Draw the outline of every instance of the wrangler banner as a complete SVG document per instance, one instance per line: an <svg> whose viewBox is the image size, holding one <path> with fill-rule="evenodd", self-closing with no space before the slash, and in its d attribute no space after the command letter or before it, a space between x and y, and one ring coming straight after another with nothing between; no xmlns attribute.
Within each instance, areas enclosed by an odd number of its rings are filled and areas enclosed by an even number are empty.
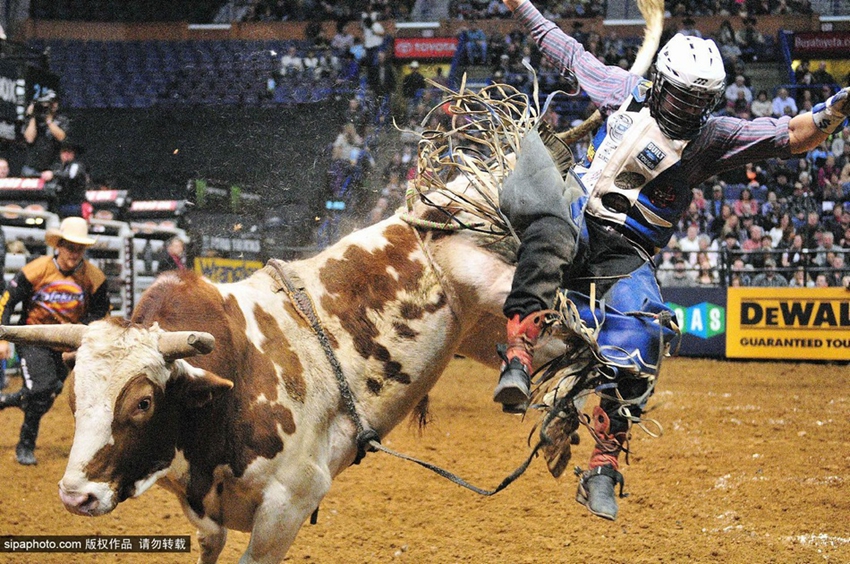
<svg viewBox="0 0 850 564"><path fill-rule="evenodd" d="M260 261L229 259L214 257L201 257L194 260L194 271L216 283L230 283L239 281L247 278L257 270L263 268L264 264Z"/></svg>
<svg viewBox="0 0 850 564"><path fill-rule="evenodd" d="M726 356L730 358L786 359L803 360L850 360L850 292L843 288L728 288L727 300Z"/></svg>

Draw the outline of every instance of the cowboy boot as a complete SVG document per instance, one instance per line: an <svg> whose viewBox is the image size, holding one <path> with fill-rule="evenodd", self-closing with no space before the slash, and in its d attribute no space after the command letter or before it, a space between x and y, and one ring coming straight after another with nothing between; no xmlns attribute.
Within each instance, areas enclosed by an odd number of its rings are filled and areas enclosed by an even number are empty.
<svg viewBox="0 0 850 564"><path fill-rule="evenodd" d="M22 465L36 465L37 461L34 454L35 442L37 437L40 421L40 415L36 419L31 413L27 412L20 430L20 437L15 452L18 463Z"/></svg>
<svg viewBox="0 0 850 564"><path fill-rule="evenodd" d="M618 470L618 457L627 438L627 433L610 434L610 418L601 407L596 406L593 411L592 420L588 426L596 443L589 462L589 469L581 474L576 496L576 502L586 506L592 514L611 520L615 520L618 512L618 505L615 492L615 485L620 484L620 497L626 497L623 493L624 480L622 474Z"/></svg>
<svg viewBox="0 0 850 564"><path fill-rule="evenodd" d="M10 407L21 407L22 397L22 390L11 393L0 393L0 410Z"/></svg>
<svg viewBox="0 0 850 564"><path fill-rule="evenodd" d="M41 419L54 403L55 397L52 392L42 392L35 394L29 394L23 402L24 420L20 430L19 441L16 447L16 457L19 464L24 465L36 465L37 461L34 453Z"/></svg>
<svg viewBox="0 0 850 564"><path fill-rule="evenodd" d="M507 321L507 345L504 352L499 351L503 359L499 382L494 392L494 401L502 404L504 412L523 414L528 408L530 393L530 376L532 368L533 349L541 332L544 315L540 312L535 312L521 319L519 313Z"/></svg>

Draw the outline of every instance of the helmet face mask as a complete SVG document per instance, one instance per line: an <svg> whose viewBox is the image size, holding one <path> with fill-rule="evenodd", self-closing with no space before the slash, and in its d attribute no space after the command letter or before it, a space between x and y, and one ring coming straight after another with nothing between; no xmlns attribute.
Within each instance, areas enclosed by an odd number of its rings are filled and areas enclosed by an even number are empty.
<svg viewBox="0 0 850 564"><path fill-rule="evenodd" d="M713 41L677 34L659 52L655 67L653 85L650 97L650 111L664 134L673 139L691 139L697 135L725 91L725 71L719 51Z"/></svg>

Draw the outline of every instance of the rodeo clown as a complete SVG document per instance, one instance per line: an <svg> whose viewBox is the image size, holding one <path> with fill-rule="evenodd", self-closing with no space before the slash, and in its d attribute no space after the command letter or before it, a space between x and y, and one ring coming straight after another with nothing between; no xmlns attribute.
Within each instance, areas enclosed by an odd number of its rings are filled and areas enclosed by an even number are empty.
<svg viewBox="0 0 850 564"><path fill-rule="evenodd" d="M850 108L846 87L810 112L793 117L745 119L710 116L725 90L725 71L719 50L713 41L677 34L658 52L652 83L619 67L605 65L545 17L527 0L502 0L562 75L573 75L606 120L597 133L584 163L573 168L585 191L568 188L535 130L524 137L515 167L502 186L501 206L521 240L515 277L503 310L508 320L505 360L494 397L507 412L522 413L529 407L531 362L547 308L552 308L559 286L567 289L584 322L598 330L598 345L612 353L604 359L614 374L615 390L605 390L588 426L596 442L587 470L581 475L576 500L598 516L614 521L618 511L614 485L624 483L617 465L632 421L638 421L651 391L663 344L675 335L675 331L640 314L667 312L653 274L650 258L669 242L677 221L692 199L691 187L720 172L770 157L787 158L817 146L842 124ZM605 324L597 328L598 305L586 297L593 294L604 299Z"/></svg>
<svg viewBox="0 0 850 564"><path fill-rule="evenodd" d="M55 250L55 254L38 257L24 266L15 276L0 300L0 319L3 325L8 325L16 304L22 303L21 325L88 323L106 316L110 308L106 277L98 267L84 258L85 250L97 242L88 233L87 221L80 217L68 217L62 221L58 229L50 228L45 233L45 242ZM24 385L18 392L0 395L0 409L19 407L25 412L16 449L17 462L23 465L37 464L34 452L41 419L51 408L69 372L60 351L38 345L19 345L18 349ZM10 354L8 341L0 341L0 358L8 358Z"/></svg>

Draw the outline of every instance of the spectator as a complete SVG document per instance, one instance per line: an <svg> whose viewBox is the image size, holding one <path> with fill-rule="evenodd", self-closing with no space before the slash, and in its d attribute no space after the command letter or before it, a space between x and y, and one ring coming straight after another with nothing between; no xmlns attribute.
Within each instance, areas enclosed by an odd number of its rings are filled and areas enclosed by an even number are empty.
<svg viewBox="0 0 850 564"><path fill-rule="evenodd" d="M812 73L810 67L810 61L803 58L794 70L794 81L798 85L812 84Z"/></svg>
<svg viewBox="0 0 850 564"><path fill-rule="evenodd" d="M740 74L736 76L734 81L725 89L725 97L727 101L727 108L731 110L739 98L739 92L743 92L744 98L749 105L753 100L753 95L752 91L745 83L745 77Z"/></svg>
<svg viewBox="0 0 850 564"><path fill-rule="evenodd" d="M817 215L818 205L809 192L807 192L802 182L799 181L794 184L794 191L788 199L788 210L798 231L804 227L811 212ZM809 176L805 172L800 175L806 174L806 178Z"/></svg>
<svg viewBox="0 0 850 564"><path fill-rule="evenodd" d="M717 221L722 215L724 206L728 206L724 199L723 186L719 184L715 184L712 188L712 192L711 199L706 201L706 210L711 218L708 231L716 238L720 232L719 226L715 225ZM731 213L731 206L727 212Z"/></svg>
<svg viewBox="0 0 850 564"><path fill-rule="evenodd" d="M788 287L788 281L783 275L776 272L776 261L772 258L767 258L764 263L764 270L753 278L751 285L755 287Z"/></svg>
<svg viewBox="0 0 850 564"><path fill-rule="evenodd" d="M736 41L742 52L742 58L747 61L757 61L760 53L765 43L764 36L756 29L757 23L756 18L748 17L744 21L744 27L736 32Z"/></svg>
<svg viewBox="0 0 850 564"><path fill-rule="evenodd" d="M363 39L359 37L355 37L352 47L349 49L349 53L351 53L358 64L359 65L371 66L367 56L367 52L363 43Z"/></svg>
<svg viewBox="0 0 850 564"><path fill-rule="evenodd" d="M822 273L816 275L814 287L819 288L824 288L829 287L828 279L826 274Z"/></svg>
<svg viewBox="0 0 850 564"><path fill-rule="evenodd" d="M845 208L839 205L833 207L832 215L828 219L824 221L824 228L832 232L834 237L834 241L838 242L842 239L847 228L850 227L850 208Z"/></svg>
<svg viewBox="0 0 850 564"><path fill-rule="evenodd" d="M767 117L772 115L773 106L771 101L768 97L767 91L762 89L758 91L758 93L750 106L750 110L753 117Z"/></svg>
<svg viewBox="0 0 850 564"><path fill-rule="evenodd" d="M831 178L833 174L839 174L840 172L836 165L836 160L834 155L830 153L826 156L824 164L817 170L817 187L816 196L822 197L823 190L826 184Z"/></svg>
<svg viewBox="0 0 850 564"><path fill-rule="evenodd" d="M419 70L419 62L414 60L409 64L410 72L402 79L402 95L407 102L409 106L416 103L421 96L422 92L426 87L425 79Z"/></svg>
<svg viewBox="0 0 850 564"><path fill-rule="evenodd" d="M772 190L768 192L766 201L761 204L760 210L759 223L765 230L769 230L778 225L783 208L779 201L775 192Z"/></svg>
<svg viewBox="0 0 850 564"><path fill-rule="evenodd" d="M834 241L834 234L830 231L824 231L821 236L820 244L815 249L816 253L812 261L818 266L823 267L829 267L829 264L827 256L828 253L834 253L838 248Z"/></svg>
<svg viewBox="0 0 850 564"><path fill-rule="evenodd" d="M292 45L288 47L286 54L281 57L280 68L280 75L283 77L297 78L304 72L304 65L302 57L298 55L296 46Z"/></svg>
<svg viewBox="0 0 850 564"><path fill-rule="evenodd" d="M376 57L374 64L368 67L367 72L368 83L379 103L383 101L389 101L396 88L397 82L395 67L388 58L386 51L378 51Z"/></svg>
<svg viewBox="0 0 850 564"><path fill-rule="evenodd" d="M782 264L784 268L796 267L798 266L809 267L811 263L811 258L803 244L803 238L800 234L795 235L789 248L783 253L782 260Z"/></svg>
<svg viewBox="0 0 850 564"><path fill-rule="evenodd" d="M789 245L793 239L794 228L789 213L782 213L777 224L770 229L768 234L771 236L772 242L772 247L779 248L787 241Z"/></svg>
<svg viewBox="0 0 850 564"><path fill-rule="evenodd" d="M715 267L712 263L708 253L703 251L697 254L697 271L696 282L698 286L714 286L718 284L719 278Z"/></svg>
<svg viewBox="0 0 850 564"><path fill-rule="evenodd" d="M681 22L678 32L679 33L686 36L690 36L702 38L703 36L699 29L696 28L695 21L689 17L685 17Z"/></svg>
<svg viewBox="0 0 850 564"><path fill-rule="evenodd" d="M693 287L697 285L695 279L695 278L689 268L688 262L683 258L676 258L674 261L674 268L672 276L669 277L667 281L667 287Z"/></svg>
<svg viewBox="0 0 850 564"><path fill-rule="evenodd" d="M747 238L742 242L741 246L743 250L749 253L759 250L762 245L761 240L764 233L762 227L754 223L751 223L747 229Z"/></svg>
<svg viewBox="0 0 850 564"><path fill-rule="evenodd" d="M832 269L826 273L828 285L834 287L845 287L844 279L850 272L847 271L845 260L845 254L838 252L834 252L832 255L830 264Z"/></svg>
<svg viewBox="0 0 850 564"><path fill-rule="evenodd" d="M467 64L472 65L486 65L488 60L488 47L487 36L479 26L472 24L470 28L464 32L465 39L466 59Z"/></svg>
<svg viewBox="0 0 850 564"><path fill-rule="evenodd" d="M789 287L802 288L810 288L815 286L815 284L803 266L798 266L794 271L792 278L789 281Z"/></svg>
<svg viewBox="0 0 850 564"><path fill-rule="evenodd" d="M816 211L810 211L806 216L806 222L798 231L803 238L803 246L807 249L815 249L819 244L818 240L822 237L822 229L820 223L820 214Z"/></svg>
<svg viewBox="0 0 850 564"><path fill-rule="evenodd" d="M42 256L28 263L15 275L2 301L2 324L8 325L16 305L21 303L25 306L19 323L30 325L76 323L87 323L104 317L110 309L106 278L103 272L83 257L85 250L96 242L88 236L86 220L80 217L68 217L61 222L59 229L48 229L45 235L46 244L55 249L55 254ZM37 464L34 452L41 419L52 406L56 397L61 391L68 372L60 351L45 347L32 345L18 345L17 350L21 358L24 386L16 393L0 394L0 408L19 407L25 412L15 453L18 463L24 465ZM8 342L0 342L0 358L9 358Z"/></svg>
<svg viewBox="0 0 850 564"><path fill-rule="evenodd" d="M728 62L733 62L742 56L742 52L735 38L735 33L729 21L725 19L721 24L717 38L718 45L723 59Z"/></svg>
<svg viewBox="0 0 850 564"><path fill-rule="evenodd" d="M775 193L777 199L786 199L793 194L794 189L793 185L789 182L790 171L783 169L777 169L768 181L768 187L770 191Z"/></svg>
<svg viewBox="0 0 850 564"><path fill-rule="evenodd" d="M759 212L759 205L757 201L753 199L751 190L748 188L743 188L738 199L733 202L733 210L736 215L742 218L750 216L756 216Z"/></svg>
<svg viewBox="0 0 850 564"><path fill-rule="evenodd" d="M360 65L356 55L351 51L346 51L343 55L340 71L337 77L336 84L348 84L355 83L359 80L360 74Z"/></svg>
<svg viewBox="0 0 850 564"><path fill-rule="evenodd" d="M687 227L686 236L679 240L679 247L687 261L692 265L696 263L696 253L700 250L699 245L699 228L696 224L692 224Z"/></svg>
<svg viewBox="0 0 850 564"><path fill-rule="evenodd" d="M361 14L361 26L363 33L363 44L366 54L366 64L370 66L377 64L377 54L382 48L385 34L385 30L381 23L377 20L378 14L375 12Z"/></svg>
<svg viewBox="0 0 850 564"><path fill-rule="evenodd" d="M362 151L364 143L362 137L358 134L354 124L349 122L344 125L341 132L337 136L332 146L332 159L336 161L342 161L347 163L354 164L358 161L360 152Z"/></svg>
<svg viewBox="0 0 850 564"><path fill-rule="evenodd" d="M43 94L34 102L29 105L26 111L24 138L28 146L26 158L21 170L22 176L40 176L42 172L49 169L53 163L59 160L59 145L71 133L69 118L59 113L59 98L53 90L45 90Z"/></svg>
<svg viewBox="0 0 850 564"><path fill-rule="evenodd" d="M346 31L346 20L338 20L336 23L336 32L334 36L331 40L331 48L338 53L344 53L350 50L354 43L354 37Z"/></svg>
<svg viewBox="0 0 850 564"><path fill-rule="evenodd" d="M669 246L668 248L663 249L659 255L660 260L656 269L656 278L659 284L663 287L668 285L669 279L674 275L674 252Z"/></svg>
<svg viewBox="0 0 850 564"><path fill-rule="evenodd" d="M91 212L90 206L86 201L85 191L88 189L89 179L85 166L77 159L77 155L80 151L80 147L66 139L60 146L59 161L49 170L42 172L41 177L45 182L54 182L56 191L56 212L60 217L79 216L87 218Z"/></svg>
<svg viewBox="0 0 850 564"><path fill-rule="evenodd" d="M10 167L7 159L4 158L0 158L0 178L8 178L10 173Z"/></svg>
<svg viewBox="0 0 850 564"><path fill-rule="evenodd" d="M173 270L183 271L187 269L185 253L185 242L178 236L174 236L167 241L165 246L163 255L158 262L157 274L161 274L166 271Z"/></svg>
<svg viewBox="0 0 850 564"><path fill-rule="evenodd" d="M330 48L322 50L318 58L318 63L316 67L315 74L315 79L332 78L337 76L341 69L341 60L336 56Z"/></svg>
<svg viewBox="0 0 850 564"><path fill-rule="evenodd" d="M319 59L314 50L310 49L307 53L302 59L304 72L311 78L318 78Z"/></svg>
<svg viewBox="0 0 850 564"><path fill-rule="evenodd" d="M737 257L732 261L732 265L730 269L730 275L732 279L737 279L739 286L752 286L752 275L751 277L752 266L745 263L741 257Z"/></svg>
<svg viewBox="0 0 850 564"><path fill-rule="evenodd" d="M787 88L781 87L777 90L777 94L772 103L772 113L773 117L781 117L786 115L797 116L798 111L795 99L789 96Z"/></svg>
<svg viewBox="0 0 850 564"><path fill-rule="evenodd" d="M349 99L349 102L344 115L345 122L352 123L357 131L362 131L370 119L368 110L364 108L359 98L355 96Z"/></svg>
<svg viewBox="0 0 850 564"><path fill-rule="evenodd" d="M724 19L721 23L716 35L716 39L722 54L722 46L731 43L735 43L735 32L731 24L728 19Z"/></svg>
<svg viewBox="0 0 850 564"><path fill-rule="evenodd" d="M827 85L831 86L836 83L836 81L832 74L827 71L827 64L825 61L821 61L818 66L818 69L812 73L813 82L816 84ZM829 92L832 92L831 88Z"/></svg>

